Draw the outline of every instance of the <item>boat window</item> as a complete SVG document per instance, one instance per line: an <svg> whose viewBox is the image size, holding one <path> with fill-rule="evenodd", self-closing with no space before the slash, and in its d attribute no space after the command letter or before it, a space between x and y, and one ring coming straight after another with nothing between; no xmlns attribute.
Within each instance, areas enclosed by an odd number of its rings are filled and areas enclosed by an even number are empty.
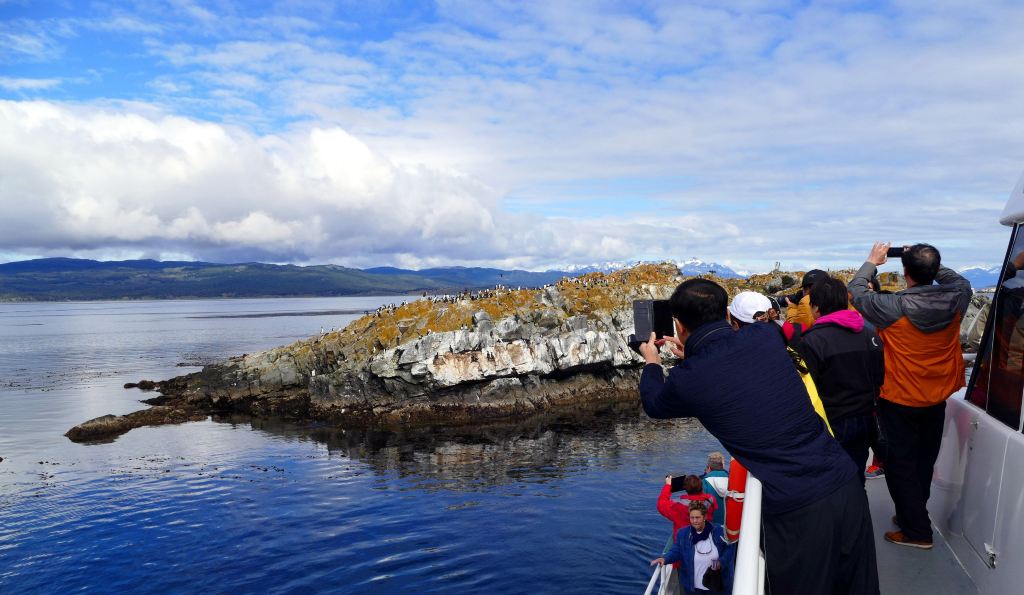
<svg viewBox="0 0 1024 595"><path fill-rule="evenodd" d="M989 412L994 417L1015 429L1020 428L1022 401L1024 394L1024 234L1018 224L1013 230L1011 241L1001 278L985 329L968 392L968 400Z"/></svg>

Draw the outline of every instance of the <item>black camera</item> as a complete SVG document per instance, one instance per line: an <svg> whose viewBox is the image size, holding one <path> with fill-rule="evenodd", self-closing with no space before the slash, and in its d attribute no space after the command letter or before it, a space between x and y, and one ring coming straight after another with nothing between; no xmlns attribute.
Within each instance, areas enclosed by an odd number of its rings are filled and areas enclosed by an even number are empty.
<svg viewBox="0 0 1024 595"><path fill-rule="evenodd" d="M639 353L639 345L649 340L651 332L655 333L657 339L674 335L674 328L669 300L635 300L633 306L634 334L630 335L628 341L629 347Z"/></svg>
<svg viewBox="0 0 1024 595"><path fill-rule="evenodd" d="M892 247L888 248L887 253L887 258L901 258L903 254L905 249L902 245L898 247Z"/></svg>

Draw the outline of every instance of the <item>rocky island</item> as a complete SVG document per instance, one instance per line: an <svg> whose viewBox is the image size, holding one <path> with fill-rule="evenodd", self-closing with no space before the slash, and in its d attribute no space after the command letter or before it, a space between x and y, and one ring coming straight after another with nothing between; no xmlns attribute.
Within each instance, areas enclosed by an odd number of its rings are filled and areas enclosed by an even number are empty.
<svg viewBox="0 0 1024 595"><path fill-rule="evenodd" d="M137 427L202 419L211 414L247 414L255 417L318 422L340 427L477 424L492 421L516 419L550 410L579 408L635 400L642 359L627 347L627 338L633 331L632 300L667 298L683 278L675 264L644 264L611 273L593 273L533 289L499 287L477 293L430 297L379 309L356 320L343 329L256 354L247 354L206 366L199 372L139 386L159 390L160 396L145 401L151 408L121 416L110 415L83 422L65 434L73 441L105 440ZM801 274L775 272L743 279L715 279L733 295L744 289L776 294L796 286ZM883 274L882 283L895 290L900 279L891 273ZM833 273L848 278L853 270Z"/></svg>

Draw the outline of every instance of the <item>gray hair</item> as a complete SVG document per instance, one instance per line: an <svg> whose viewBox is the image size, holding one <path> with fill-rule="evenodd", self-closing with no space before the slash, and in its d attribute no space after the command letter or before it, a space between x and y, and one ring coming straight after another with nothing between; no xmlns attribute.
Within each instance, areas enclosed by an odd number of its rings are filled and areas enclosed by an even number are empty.
<svg viewBox="0 0 1024 595"><path fill-rule="evenodd" d="M707 460L707 467L712 470L724 470L724 457L722 453L717 451L709 453Z"/></svg>

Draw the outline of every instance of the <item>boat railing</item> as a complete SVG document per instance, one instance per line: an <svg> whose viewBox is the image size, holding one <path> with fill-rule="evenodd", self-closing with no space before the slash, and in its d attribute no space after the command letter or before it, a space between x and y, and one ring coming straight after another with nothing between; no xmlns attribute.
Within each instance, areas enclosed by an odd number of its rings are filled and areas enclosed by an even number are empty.
<svg viewBox="0 0 1024 595"><path fill-rule="evenodd" d="M660 566L656 566L648 583L644 595L653 595L655 592L655 588L659 583L660 578L660 587L657 594L661 595L665 591L665 587L667 586L672 569L672 565L664 565Z"/></svg>
<svg viewBox="0 0 1024 595"><path fill-rule="evenodd" d="M737 547L735 572L732 593L736 595L763 595L765 579L765 562L760 546L761 510L762 504L762 483L752 474L748 474L743 501L740 535ZM660 586L657 592L660 595L664 594L672 571L671 565L663 565L655 568L647 585L644 595L654 595L656 586Z"/></svg>
<svg viewBox="0 0 1024 595"><path fill-rule="evenodd" d="M752 474L748 474L745 490L739 540L736 555L736 564L732 594L737 595L764 595L765 562L760 546L762 495L762 483Z"/></svg>

